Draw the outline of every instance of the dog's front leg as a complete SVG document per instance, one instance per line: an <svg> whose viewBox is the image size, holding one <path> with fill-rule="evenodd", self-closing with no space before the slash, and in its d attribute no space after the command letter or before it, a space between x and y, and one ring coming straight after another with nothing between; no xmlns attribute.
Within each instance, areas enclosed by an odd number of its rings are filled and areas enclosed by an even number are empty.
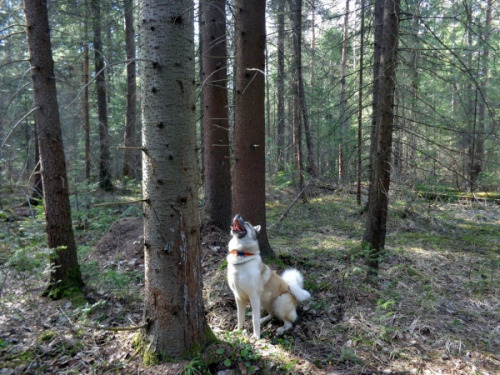
<svg viewBox="0 0 500 375"><path fill-rule="evenodd" d="M237 312L237 330L242 330L244 326L245 312L246 305L244 301L240 298L236 298Z"/></svg>
<svg viewBox="0 0 500 375"><path fill-rule="evenodd" d="M252 311L253 325L253 335L258 341L260 338L260 323L261 309L261 305L260 296L257 294L250 297L250 302Z"/></svg>

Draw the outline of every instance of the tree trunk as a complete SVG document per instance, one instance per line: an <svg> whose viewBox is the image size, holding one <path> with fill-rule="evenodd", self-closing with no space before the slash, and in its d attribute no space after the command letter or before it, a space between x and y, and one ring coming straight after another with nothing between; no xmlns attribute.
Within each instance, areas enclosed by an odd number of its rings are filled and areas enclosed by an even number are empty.
<svg viewBox="0 0 500 375"><path fill-rule="evenodd" d="M296 80L296 90L295 94L298 98L298 102L303 121L305 137L308 154L307 159L307 170L314 178L317 174L317 171L314 158L314 148L310 128L307 104L305 96L305 89L303 80L302 63L302 0L296 0L290 3L292 8L290 12L292 27L294 51L294 61L293 65L294 75L294 80Z"/></svg>
<svg viewBox="0 0 500 375"><path fill-rule="evenodd" d="M143 195L145 269L144 320L148 325L144 332L145 346L144 361L150 363L171 357L192 356L196 354L195 349L203 346L211 336L204 314L200 241L200 226L197 195L198 173L196 150L196 117L195 106L193 4L192 0L169 2L158 0L142 0L140 4L140 63L143 149Z"/></svg>
<svg viewBox="0 0 500 375"><path fill-rule="evenodd" d="M34 95L35 115L41 163L42 180L44 191L45 215L47 226L48 247L54 250L50 257L51 267L50 282L45 294L53 298L61 298L81 289L83 284L77 259L77 251L73 233L64 150L61 130L55 78L46 1L25 0L25 9L33 91Z"/></svg>
<svg viewBox="0 0 500 375"><path fill-rule="evenodd" d="M410 71L411 77L411 100L407 124L404 129L407 139L407 145L404 159L408 162L416 159L417 142L417 138L415 135L415 125L417 122L417 106L419 91L419 73L418 69L420 56L420 38L418 34L421 0L418 0L415 5L415 10L413 11L412 24L412 42L413 47L411 51L411 67ZM410 172L413 167L403 165L403 174L406 167Z"/></svg>
<svg viewBox="0 0 500 375"><path fill-rule="evenodd" d="M234 143L233 198L233 214L237 213L248 219L252 224L263 226L259 235L259 242L261 253L264 257L274 257L274 253L269 244L267 237L266 223L265 194L265 111L264 104L265 96L264 73L265 58L264 54L266 37L265 30L265 0L237 0L235 4L236 62L235 116Z"/></svg>
<svg viewBox="0 0 500 375"><path fill-rule="evenodd" d="M473 161L470 166L469 185L469 190L474 192L477 188L478 178L483 169L484 161L484 146L486 126L485 124L486 118L486 93L489 71L488 67L490 46L489 46L492 18L492 0L488 0L486 15L486 21L483 36L483 42L484 46L482 56L480 63L480 74L481 78L479 82L482 95L479 103L477 125L474 133L475 139L475 143Z"/></svg>
<svg viewBox="0 0 500 375"><path fill-rule="evenodd" d="M305 202L307 199L303 189L304 185L303 166L302 139L301 92L300 88L301 76L301 51L302 47L301 38L301 16L302 4L301 0L296 0L290 3L290 16L292 32L293 48L293 59L292 68L293 76L292 85L293 97L292 106L293 142L294 168L296 172L294 178L297 192L302 192L301 197Z"/></svg>
<svg viewBox="0 0 500 375"><path fill-rule="evenodd" d="M310 0L311 12L311 44L310 48L311 48L310 54L311 58L310 69L310 86L314 88L315 82L315 74L316 40L316 29L315 25L316 19L316 5L315 0Z"/></svg>
<svg viewBox="0 0 500 375"><path fill-rule="evenodd" d="M361 206L361 183L362 161L362 121L363 99L363 84L364 62L364 54L365 14L365 0L361 0L361 15L360 38L360 45L359 68L359 85L358 89L359 93L358 102L358 113L357 118L358 122L357 126L357 187L356 194L357 204Z"/></svg>
<svg viewBox="0 0 500 375"><path fill-rule="evenodd" d="M345 150L345 134L347 130L346 103L346 73L347 57L348 35L349 5L349 0L346 0L344 20L344 28L343 43L341 61L341 82L340 93L339 116L339 136L340 140L338 148L339 157L338 164L338 171L339 183L346 183L347 177L346 171Z"/></svg>
<svg viewBox="0 0 500 375"><path fill-rule="evenodd" d="M91 173L91 161L90 130L90 121L89 98L89 87L88 89L89 81L89 52L88 43L85 39L84 48L84 93L83 97L84 105L83 112L84 112L85 154L85 177L87 180L90 179Z"/></svg>
<svg viewBox="0 0 500 375"><path fill-rule="evenodd" d="M127 63L127 84L126 107L126 116L124 136L123 174L123 175L132 179L136 178L137 165L136 134L136 71L135 40L134 19L133 15L134 11L133 0L124 0L125 32L126 55Z"/></svg>
<svg viewBox="0 0 500 375"><path fill-rule="evenodd" d="M100 0L91 0L94 37L94 56L95 62L97 101L98 108L99 130L100 149L99 162L99 187L105 191L109 191L113 190L113 186L111 178L110 166L109 131L108 127L106 90L104 57L102 45L101 29Z"/></svg>
<svg viewBox="0 0 500 375"><path fill-rule="evenodd" d="M370 149L369 156L368 173L370 180L368 196L371 195L372 186L371 181L373 181L373 170L374 156L376 153L376 148L378 140L377 127L377 119L379 115L378 101L379 96L380 65L383 34L383 30L384 0L376 0L374 4L374 51L372 97L372 117L370 133ZM368 210L368 201L365 209Z"/></svg>
<svg viewBox="0 0 500 375"><path fill-rule="evenodd" d="M35 122L35 165L34 172L33 187L33 191L32 198L39 199L43 199L43 185L41 171L41 167L40 152L37 127Z"/></svg>
<svg viewBox="0 0 500 375"><path fill-rule="evenodd" d="M293 96L292 112L293 134L294 164L296 173L294 176L294 183L296 186L297 193L301 193L301 199L305 202L308 200L303 188L304 186L303 165L302 148L302 134L300 102L298 94ZM293 85L295 94L298 92L298 82L294 79Z"/></svg>
<svg viewBox="0 0 500 375"><path fill-rule="evenodd" d="M277 171L284 171L285 167L285 19L284 15L285 9L285 0L278 0L277 18L278 36L277 58L278 60L277 88L278 92L278 113L277 136Z"/></svg>
<svg viewBox="0 0 500 375"><path fill-rule="evenodd" d="M385 243L389 188L390 182L392 139L394 116L393 108L394 100L396 59L399 29L399 20L400 0L385 0L383 20L383 30L381 44L380 72L377 103L378 113L376 121L376 132L377 136L373 156L371 187L368 204L368 216L363 240L369 245L370 250L367 262L372 274L378 272L379 262Z"/></svg>
<svg viewBox="0 0 500 375"><path fill-rule="evenodd" d="M84 0L85 16L83 21L84 25L84 44L83 46L84 50L83 83L84 87L83 102L84 133L85 145L85 176L86 180L89 180L91 175L91 161L90 130L90 118L89 95L89 51L88 30L89 14L88 1Z"/></svg>
<svg viewBox="0 0 500 375"><path fill-rule="evenodd" d="M209 0L200 3L201 11L202 67L203 124L204 134L204 175L205 197L205 210L208 215L209 222L226 232L231 224L231 173L228 117L227 58L225 0Z"/></svg>

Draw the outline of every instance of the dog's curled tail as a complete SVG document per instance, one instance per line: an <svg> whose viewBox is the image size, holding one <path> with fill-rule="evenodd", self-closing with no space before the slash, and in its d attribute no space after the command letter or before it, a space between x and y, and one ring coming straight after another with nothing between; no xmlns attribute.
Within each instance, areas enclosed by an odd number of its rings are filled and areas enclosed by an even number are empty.
<svg viewBox="0 0 500 375"><path fill-rule="evenodd" d="M311 296L309 292L303 289L303 276L298 270L294 269L288 269L284 271L281 277L289 286L291 292L299 302L301 302L307 299Z"/></svg>

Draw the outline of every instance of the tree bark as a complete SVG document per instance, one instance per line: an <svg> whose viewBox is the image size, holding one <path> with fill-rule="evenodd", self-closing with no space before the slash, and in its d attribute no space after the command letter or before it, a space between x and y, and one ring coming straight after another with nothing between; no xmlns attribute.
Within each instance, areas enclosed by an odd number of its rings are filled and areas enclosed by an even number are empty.
<svg viewBox="0 0 500 375"><path fill-rule="evenodd" d="M134 18L133 14L134 12L133 0L124 0L125 36L127 67L127 84L126 107L126 116L124 136L123 172L123 175L132 179L136 178L137 167L136 140L136 67Z"/></svg>
<svg viewBox="0 0 500 375"><path fill-rule="evenodd" d="M84 48L84 87L83 104L84 120L85 154L85 178L89 181L91 174L91 161L90 130L90 119L89 96L89 52L88 43L85 39Z"/></svg>
<svg viewBox="0 0 500 375"><path fill-rule="evenodd" d="M292 27L294 51L294 61L293 65L294 75L294 80L296 80L296 93L303 123L307 150L307 172L311 174L311 176L316 177L317 175L317 170L314 158L314 147L310 127L307 104L305 95L305 91L302 68L302 0L296 0L290 3L292 8L290 12Z"/></svg>
<svg viewBox="0 0 500 375"><path fill-rule="evenodd" d="M42 180L44 191L45 215L47 226L48 247L54 250L50 257L51 269L49 285L45 294L53 298L61 298L81 289L83 284L77 258L76 245L73 234L68 184L63 143L61 130L55 78L50 36L50 31L46 0L25 0L25 9L31 77L34 97L35 117L40 155Z"/></svg>
<svg viewBox="0 0 500 375"><path fill-rule="evenodd" d="M109 134L107 112L107 90L106 90L104 57L102 45L102 36L100 2L99 0L91 0L92 17L93 21L94 43L94 56L95 62L97 101L98 108L99 130L100 149L99 162L99 187L105 191L109 191L113 190L113 186L111 178L110 164Z"/></svg>
<svg viewBox="0 0 500 375"><path fill-rule="evenodd" d="M278 38L277 56L278 62L277 84L278 106L277 111L278 109L277 140L277 171L285 171L285 19L284 15L285 9L285 0L278 0L277 16Z"/></svg>
<svg viewBox="0 0 500 375"><path fill-rule="evenodd" d="M198 171L196 151L196 110L195 106L193 0L170 2L158 0L142 0L140 4L140 63L143 152L143 195L145 270L144 321L148 325L143 334L145 348L144 361L150 363L171 357L192 356L212 337L205 318L202 294L202 279L199 220L197 187L198 183Z"/></svg>
<svg viewBox="0 0 500 375"><path fill-rule="evenodd" d="M376 139L373 157L371 187L368 204L368 216L363 240L369 245L369 255L367 261L371 274L378 273L380 257L383 251L385 244L386 229L391 167L390 163L391 159L394 112L395 71L399 30L399 22L400 0L385 0L384 8L379 81L377 104L378 111L376 122Z"/></svg>
<svg viewBox="0 0 500 375"><path fill-rule="evenodd" d="M346 0L344 20L344 28L343 43L341 61L341 82L340 93L339 116L340 114L339 123L339 137L340 139L338 147L338 152L339 156L338 161L338 173L339 183L346 183L347 176L346 171L346 163L344 154L345 148L345 134L347 129L346 106L346 72L347 58L348 36L349 5L349 0Z"/></svg>
<svg viewBox="0 0 500 375"><path fill-rule="evenodd" d="M34 172L33 187L33 191L32 198L39 199L43 199L43 185L41 171L40 151L38 138L38 134L37 127L35 121L34 131L35 129L35 165Z"/></svg>
<svg viewBox="0 0 500 375"><path fill-rule="evenodd" d="M368 196L372 195L372 186L371 181L373 181L373 168L374 158L378 138L377 119L379 115L378 101L379 95L380 65L382 45L383 35L383 30L384 0L377 0L374 4L374 51L372 97L372 118L370 130L370 147L368 168L368 173L370 181ZM368 210L368 201L365 209Z"/></svg>
<svg viewBox="0 0 500 375"><path fill-rule="evenodd" d="M358 122L357 127L357 185L356 194L357 204L361 206L361 184L362 162L362 120L363 98L363 84L364 62L364 54L365 14L365 0L361 0L361 10L360 43L359 70L359 82L358 89L359 93L358 100L358 111L357 118Z"/></svg>
<svg viewBox="0 0 500 375"><path fill-rule="evenodd" d="M232 198L233 214L237 213L248 219L252 224L263 226L259 235L259 242L261 253L264 257L275 257L268 240L266 227L265 190L265 110L264 105L265 93L264 76L266 31L265 30L265 0L237 0L235 5L236 61L235 86L235 112L234 151L233 192Z"/></svg>
<svg viewBox="0 0 500 375"><path fill-rule="evenodd" d="M483 35L483 45L482 58L480 61L480 72L481 78L479 81L480 87L478 88L482 91L481 99L479 103L478 113L477 126L473 135L475 137L473 155L469 168L469 190L474 192L477 188L478 180L479 176L483 169L485 156L484 153L484 146L486 127L486 107L487 91L489 71L488 67L490 46L489 45L491 29L493 1L492 0L488 0L486 14L486 20Z"/></svg>
<svg viewBox="0 0 500 375"><path fill-rule="evenodd" d="M205 208L209 222L226 232L231 224L231 172L228 117L227 58L225 0L208 0L200 3L201 10L202 56L202 75L203 117L204 141L204 168Z"/></svg>

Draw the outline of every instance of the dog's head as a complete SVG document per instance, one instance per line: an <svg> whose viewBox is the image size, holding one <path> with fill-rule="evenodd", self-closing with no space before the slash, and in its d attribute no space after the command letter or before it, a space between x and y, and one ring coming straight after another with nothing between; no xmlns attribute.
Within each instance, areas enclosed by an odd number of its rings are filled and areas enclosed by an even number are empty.
<svg viewBox="0 0 500 375"><path fill-rule="evenodd" d="M235 236L241 239L246 237L253 240L257 240L257 236L261 229L261 225L253 226L250 222L245 222L241 216L238 213L233 220L233 225L229 228L231 228L231 235Z"/></svg>

